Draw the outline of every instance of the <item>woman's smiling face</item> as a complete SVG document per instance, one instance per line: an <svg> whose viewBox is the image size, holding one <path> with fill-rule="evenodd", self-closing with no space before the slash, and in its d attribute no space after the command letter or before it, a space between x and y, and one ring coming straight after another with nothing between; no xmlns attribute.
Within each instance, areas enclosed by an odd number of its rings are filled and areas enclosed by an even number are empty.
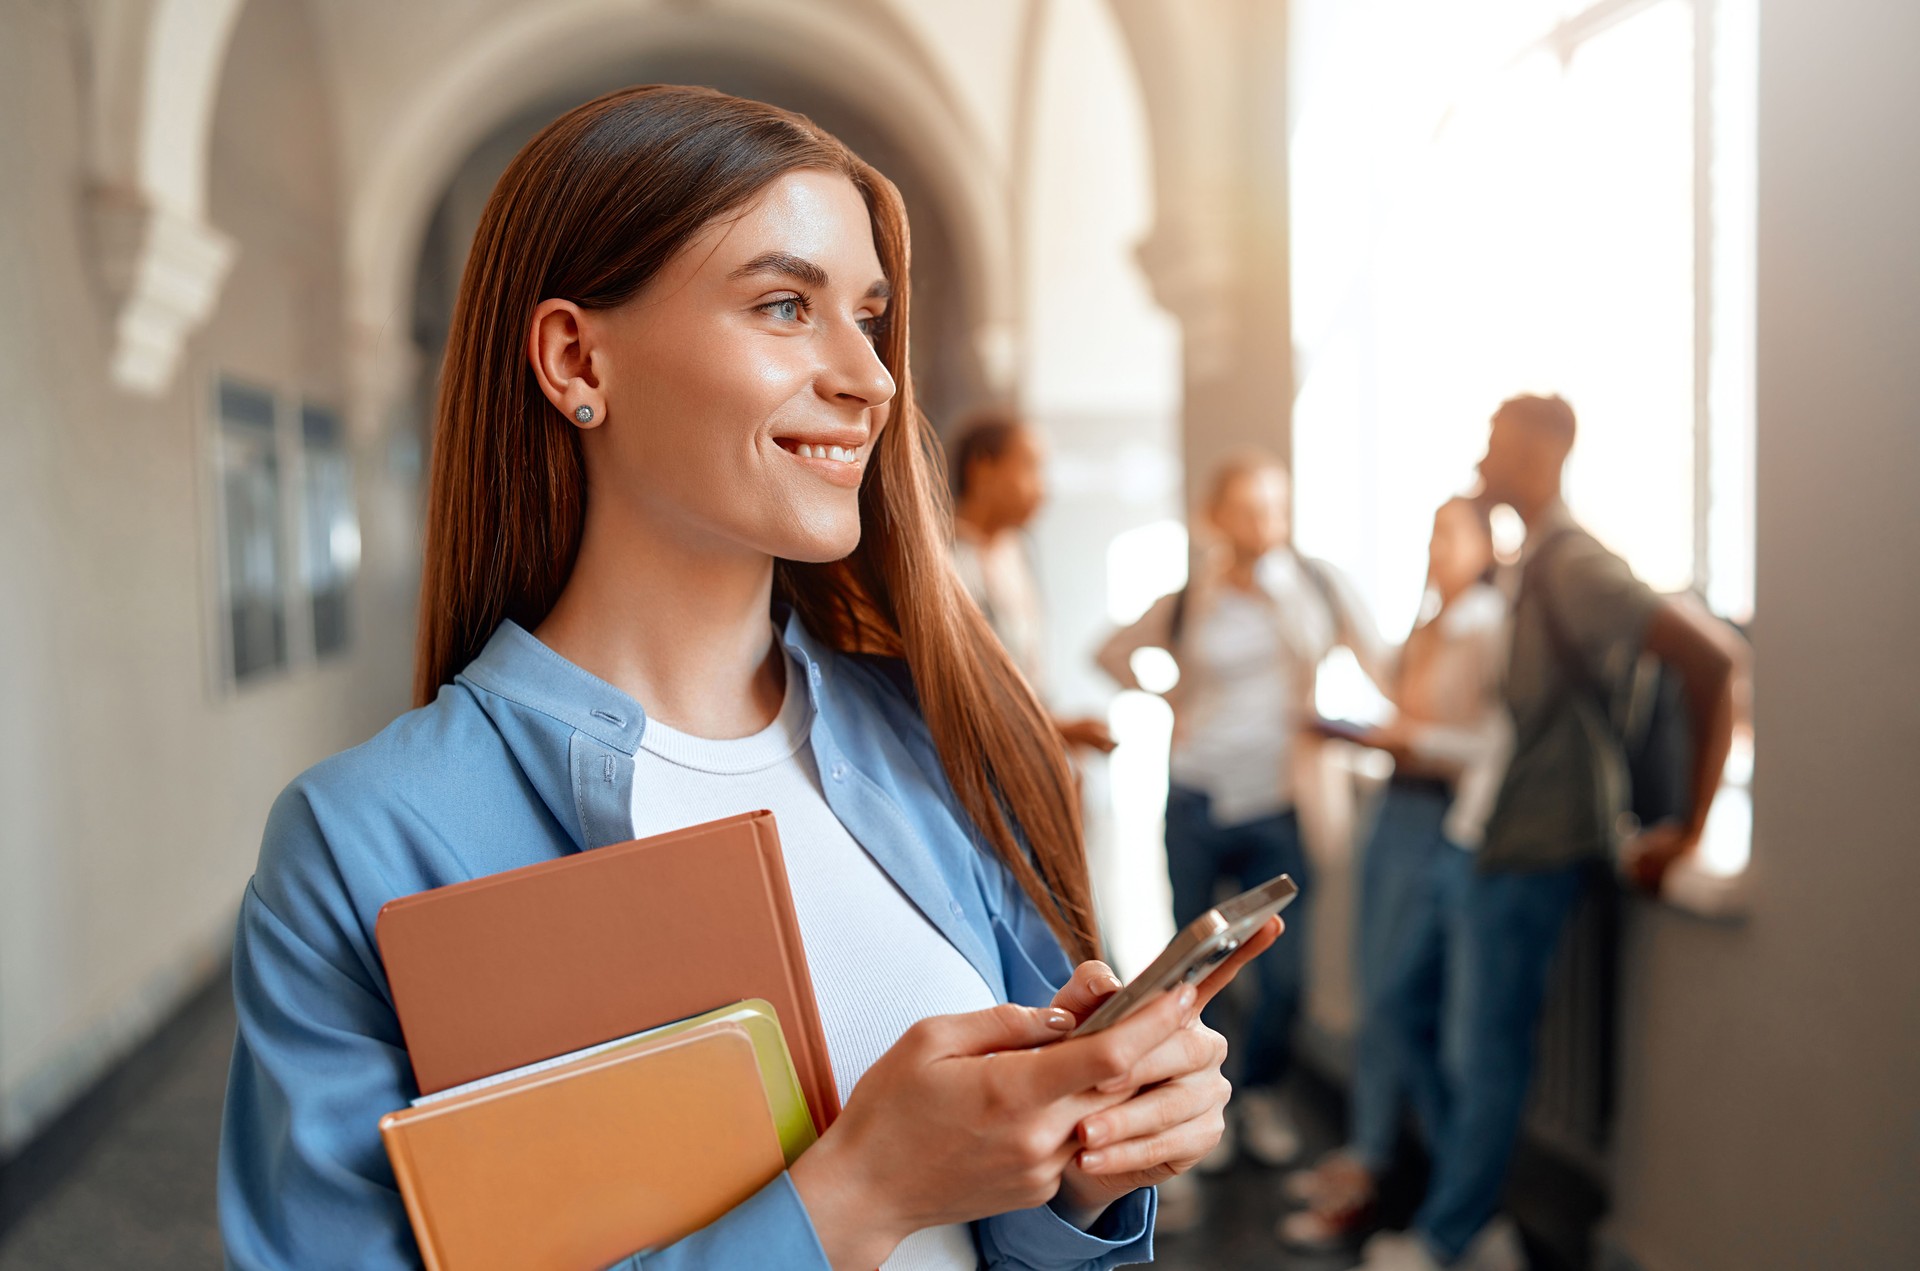
<svg viewBox="0 0 1920 1271"><path fill-rule="evenodd" d="M875 349L874 334L887 313L889 288L876 251L867 204L853 184L839 173L804 168L782 175L741 211L718 219L693 238L633 300L615 309L577 312L595 387L581 400L601 403L583 434L590 517L611 514L637 531L660 535L698 555L745 553L814 562L844 558L860 542L859 491L896 387ZM536 316L534 343L538 357L542 325ZM557 403L571 416L572 395Z"/></svg>

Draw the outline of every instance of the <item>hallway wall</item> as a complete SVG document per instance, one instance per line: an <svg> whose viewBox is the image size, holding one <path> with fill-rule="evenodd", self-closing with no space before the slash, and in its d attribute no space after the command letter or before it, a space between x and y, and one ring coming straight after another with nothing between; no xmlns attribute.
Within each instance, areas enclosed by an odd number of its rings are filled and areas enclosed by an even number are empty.
<svg viewBox="0 0 1920 1271"><path fill-rule="evenodd" d="M227 64L213 135L210 220L238 241L238 255L216 316L193 342L169 392L151 402L114 391L101 367L109 337L82 217L85 63L80 7L0 0L0 226L0 598L0 1013L0 1154L10 1151L167 1013L226 955L233 916L271 798L295 772L327 753L362 739L406 702L406 643L370 639L364 626L348 656L229 693L214 675L218 622L210 443L212 385L217 371L344 407L339 240L341 189L334 172L331 108L299 0L253 0L242 15ZM386 576L410 553L363 514L366 576ZM378 468L360 456L362 503L385 494Z"/></svg>
<svg viewBox="0 0 1920 1271"><path fill-rule="evenodd" d="M1761 18L1758 389L1758 590L1755 645L1757 755L1751 917L1739 927L1715 926L1662 907L1643 907L1630 931L1623 1035L1626 1047L1614 1174L1613 1238L1648 1271L1757 1271L1809 1267L1886 1268L1920 1266L1920 921L1920 838L1906 802L1920 755L1920 669L1913 652L1920 625L1920 500L1920 361L1913 353L1920 322L1920 166L1912 128L1920 117L1920 9L1899 0L1767 0Z"/></svg>

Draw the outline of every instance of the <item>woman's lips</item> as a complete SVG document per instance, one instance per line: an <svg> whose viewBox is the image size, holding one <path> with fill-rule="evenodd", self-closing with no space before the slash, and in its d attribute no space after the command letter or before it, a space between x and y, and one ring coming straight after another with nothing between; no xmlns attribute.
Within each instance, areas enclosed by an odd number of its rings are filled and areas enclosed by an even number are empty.
<svg viewBox="0 0 1920 1271"><path fill-rule="evenodd" d="M865 464L865 448L850 448L781 441L780 448L796 462L825 481L843 488L855 488L861 483Z"/></svg>

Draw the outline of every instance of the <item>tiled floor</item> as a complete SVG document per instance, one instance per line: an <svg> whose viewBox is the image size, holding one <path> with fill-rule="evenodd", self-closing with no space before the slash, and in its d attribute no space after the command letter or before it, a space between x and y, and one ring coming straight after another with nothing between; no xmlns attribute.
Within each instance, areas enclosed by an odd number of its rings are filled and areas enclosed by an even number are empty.
<svg viewBox="0 0 1920 1271"><path fill-rule="evenodd" d="M221 1266L222 1248L214 1221L217 1139L234 1023L230 1001L221 993L191 1007L185 1029L155 1062L165 1066L133 1098L116 1100L111 1123L56 1189L37 1198L18 1223L0 1237L0 1270L16 1271L116 1271L120 1268L203 1270Z"/></svg>
<svg viewBox="0 0 1920 1271"><path fill-rule="evenodd" d="M231 1003L222 995L207 995L182 1022L150 1083L116 1107L110 1124L57 1188L41 1196L0 1241L0 1267L7 1271L103 1271L128 1267L148 1271L199 1271L220 1266L221 1248L214 1220L214 1169L220 1111L233 1030ZM1204 1219L1195 1231L1160 1238L1158 1265L1174 1271L1340 1271L1351 1259L1291 1259L1281 1253L1270 1235L1277 1211L1277 1174L1245 1166L1222 1177L1202 1179ZM1325 1145L1333 1130L1325 1111L1304 1104L1296 1109L1311 1146Z"/></svg>

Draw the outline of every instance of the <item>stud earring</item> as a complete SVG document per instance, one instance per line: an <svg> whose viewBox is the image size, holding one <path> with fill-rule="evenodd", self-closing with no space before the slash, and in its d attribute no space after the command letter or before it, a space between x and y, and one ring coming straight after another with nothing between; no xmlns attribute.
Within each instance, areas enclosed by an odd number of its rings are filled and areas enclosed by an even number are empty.
<svg viewBox="0 0 1920 1271"><path fill-rule="evenodd" d="M573 413L576 420L583 424L591 422L594 417L594 409L589 405L582 404Z"/></svg>

